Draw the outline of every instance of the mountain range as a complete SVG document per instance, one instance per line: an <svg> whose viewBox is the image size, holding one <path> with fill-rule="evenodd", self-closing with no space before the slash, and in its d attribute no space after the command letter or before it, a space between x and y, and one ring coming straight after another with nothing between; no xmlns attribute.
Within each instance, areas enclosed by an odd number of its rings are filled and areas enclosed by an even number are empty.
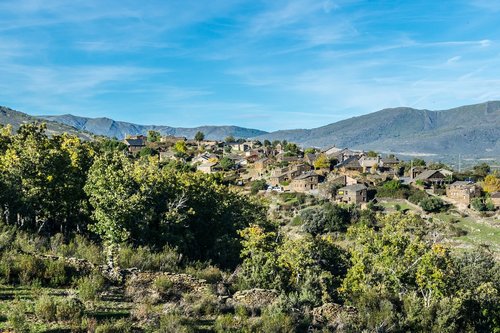
<svg viewBox="0 0 500 333"><path fill-rule="evenodd" d="M429 154L444 155L463 154L477 156L500 156L500 100L465 106L439 111L421 110L403 107L385 109L358 117L354 117L324 126L312 129L304 129L277 131L259 136L260 139L279 140L285 139L291 142L297 142L304 146L310 146L325 147L335 145L339 147L347 147L355 149L373 150L390 153L396 153L406 155Z"/></svg>
<svg viewBox="0 0 500 333"><path fill-rule="evenodd" d="M92 118L82 117L66 114L67 115L47 116L40 116L39 118L57 122L74 127L79 130L87 131L95 134L122 139L129 135L147 134L148 130L154 130L159 132L163 135L182 136L189 138L193 138L198 131L204 132L206 139L222 140L226 137L231 135L237 138L248 138L266 134L267 132L255 129L251 129L234 126L204 126L192 128L185 128L156 125L141 125L119 121L107 118Z"/></svg>
<svg viewBox="0 0 500 333"><path fill-rule="evenodd" d="M316 147L325 148L330 146L345 147L406 155L450 155L461 154L478 157L490 157L500 155L500 101L492 101L479 104L463 106L447 110L436 111L415 109L406 107L391 108L344 120L321 127L310 129L281 130L269 133L255 129L251 129L234 126L205 126L193 128L179 128L166 126L142 125L118 121L107 118L89 118L70 115L50 116L32 116L0 106L0 124L10 123L16 128L22 123L38 120L48 121L48 132L65 132L76 133L82 137L88 137L90 133L123 139L126 135L146 134L148 130L155 130L165 135L193 137L197 131L202 131L208 139L223 139L230 135L235 137L276 140L284 140L297 143L305 147Z"/></svg>

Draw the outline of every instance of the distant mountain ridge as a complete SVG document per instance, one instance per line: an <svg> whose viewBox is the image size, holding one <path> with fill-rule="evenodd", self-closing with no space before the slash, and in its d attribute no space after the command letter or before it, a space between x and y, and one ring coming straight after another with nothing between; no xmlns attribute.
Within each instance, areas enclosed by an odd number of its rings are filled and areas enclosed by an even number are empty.
<svg viewBox="0 0 500 333"><path fill-rule="evenodd" d="M226 137L231 135L237 138L248 138L266 134L267 132L255 129L251 129L235 126L203 126L192 128L185 128L156 125L141 125L119 121L107 118L90 118L77 116L66 114L67 115L47 116L39 116L39 118L57 122L73 127L78 130L87 131L95 134L122 139L129 135L147 134L148 130L154 130L159 132L163 135L182 136L189 138L194 138L196 132L200 131L204 133L207 139L222 140Z"/></svg>
<svg viewBox="0 0 500 333"><path fill-rule="evenodd" d="M76 135L84 139L88 140L92 138L92 134L80 131L73 127L65 124L53 121L39 119L38 117L32 116L22 112L16 111L7 107L0 106L0 124L4 125L8 124L12 126L14 131L18 129L22 124L37 122L45 122L47 125L47 133L51 135L54 134L67 133Z"/></svg>
<svg viewBox="0 0 500 333"><path fill-rule="evenodd" d="M239 138L250 138L276 140L285 140L297 143L305 147L318 147L325 148L330 146L345 147L406 155L434 155L439 156L460 154L477 157L500 157L500 101L493 101L478 104L463 106L447 110L438 111L422 110L405 107L391 108L344 120L321 127L310 129L281 130L269 133L255 129L250 129L234 126L205 126L193 128L177 128L168 126L142 125L118 121L107 118L89 118L70 115L36 117L4 107L0 107L0 124L11 123L15 129L22 123L40 120L48 121L48 131L54 133L68 132L84 137L90 137L90 133L121 139L128 135L146 134L148 130L156 130L164 135L185 136L192 139L197 131L203 131L207 139L216 139L221 140L230 135Z"/></svg>
<svg viewBox="0 0 500 333"><path fill-rule="evenodd" d="M339 147L348 147L356 149L371 149L384 152L390 152L402 154L435 154L439 155L464 154L479 156L489 156L500 155L500 101L493 101L484 103L459 107L447 110L438 111L422 110L404 107L385 109L358 117L351 118L317 128L278 131L259 136L258 139L281 140L285 139L306 146L326 147L335 145Z"/></svg>

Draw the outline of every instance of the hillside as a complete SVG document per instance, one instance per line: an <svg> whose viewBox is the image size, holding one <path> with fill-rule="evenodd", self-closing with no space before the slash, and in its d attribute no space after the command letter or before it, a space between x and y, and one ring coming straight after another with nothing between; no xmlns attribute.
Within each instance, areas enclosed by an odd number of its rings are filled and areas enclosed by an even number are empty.
<svg viewBox="0 0 500 333"><path fill-rule="evenodd" d="M21 124L36 122L40 122L42 120L38 118L18 111L16 111L6 107L0 106L0 124L5 125L9 124L12 125L14 131L18 129ZM76 135L83 139L91 139L92 135L91 134L82 132L71 126L57 122L48 120L44 120L47 124L47 132L49 135L56 134L64 133L64 132Z"/></svg>
<svg viewBox="0 0 500 333"><path fill-rule="evenodd" d="M446 155L459 153L478 156L491 156L500 154L500 101L495 101L438 111L420 110L404 107L387 109L361 116L348 119L317 128L279 131L260 136L259 139L280 140L285 139L306 146L312 146L325 147L335 145L340 147L344 146L356 149L372 149L380 151L410 154L415 153Z"/></svg>
<svg viewBox="0 0 500 333"><path fill-rule="evenodd" d="M207 139L216 139L221 140L231 135L237 138L247 138L265 134L266 132L254 129L250 129L234 126L204 126L192 128L179 128L167 126L147 125L141 125L119 121L107 118L93 118L81 117L67 114L58 116L41 116L40 118L58 122L67 125L71 126L79 130L87 131L98 135L102 135L122 139L129 135L147 134L148 130L154 130L159 132L163 135L184 136L188 138L193 138L197 131L202 131Z"/></svg>

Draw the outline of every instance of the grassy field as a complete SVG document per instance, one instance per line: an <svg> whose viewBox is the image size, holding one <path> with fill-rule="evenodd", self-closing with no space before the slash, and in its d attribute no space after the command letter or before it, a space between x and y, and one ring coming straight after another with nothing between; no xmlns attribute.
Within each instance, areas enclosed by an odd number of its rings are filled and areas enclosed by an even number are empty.
<svg viewBox="0 0 500 333"><path fill-rule="evenodd" d="M106 295L102 295L98 300L90 302L85 302L83 315L85 319L77 324L71 320L53 320L49 322L43 322L37 318L35 304L38 298L43 295L48 295L57 303L69 298L77 292L73 289L49 288L34 286L12 286L0 285L0 332L9 332L14 328L11 317L13 311L17 311L20 316L18 319L21 325L28 322L30 323L31 331L38 332L68 332L86 330L87 326L93 326L111 321L116 321L130 316L130 312L133 304L124 299L121 290L111 288Z"/></svg>
<svg viewBox="0 0 500 333"><path fill-rule="evenodd" d="M496 255L498 257L500 257L500 228L492 224L485 221L477 220L471 217L461 217L445 213L441 213L435 216L446 223L453 223L453 225L467 232L467 235L456 237L453 240L468 246L474 246L481 245L489 247Z"/></svg>

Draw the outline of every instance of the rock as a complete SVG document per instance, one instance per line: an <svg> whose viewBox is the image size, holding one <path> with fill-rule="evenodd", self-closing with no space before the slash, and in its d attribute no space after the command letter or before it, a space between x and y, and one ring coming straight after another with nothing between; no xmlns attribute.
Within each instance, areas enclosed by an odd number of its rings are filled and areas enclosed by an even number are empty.
<svg viewBox="0 0 500 333"><path fill-rule="evenodd" d="M332 303L326 303L321 306L312 309L310 313L312 318L312 322L313 326L320 327L327 327L333 329L342 331L342 327L344 326L344 321L346 317L353 316L358 312L354 307L347 306L343 306L338 304Z"/></svg>
<svg viewBox="0 0 500 333"><path fill-rule="evenodd" d="M228 302L231 302L233 306L244 306L250 309L261 309L267 306L272 304L278 297L278 292L274 290L263 289L257 288L246 290L236 292L233 296Z"/></svg>

